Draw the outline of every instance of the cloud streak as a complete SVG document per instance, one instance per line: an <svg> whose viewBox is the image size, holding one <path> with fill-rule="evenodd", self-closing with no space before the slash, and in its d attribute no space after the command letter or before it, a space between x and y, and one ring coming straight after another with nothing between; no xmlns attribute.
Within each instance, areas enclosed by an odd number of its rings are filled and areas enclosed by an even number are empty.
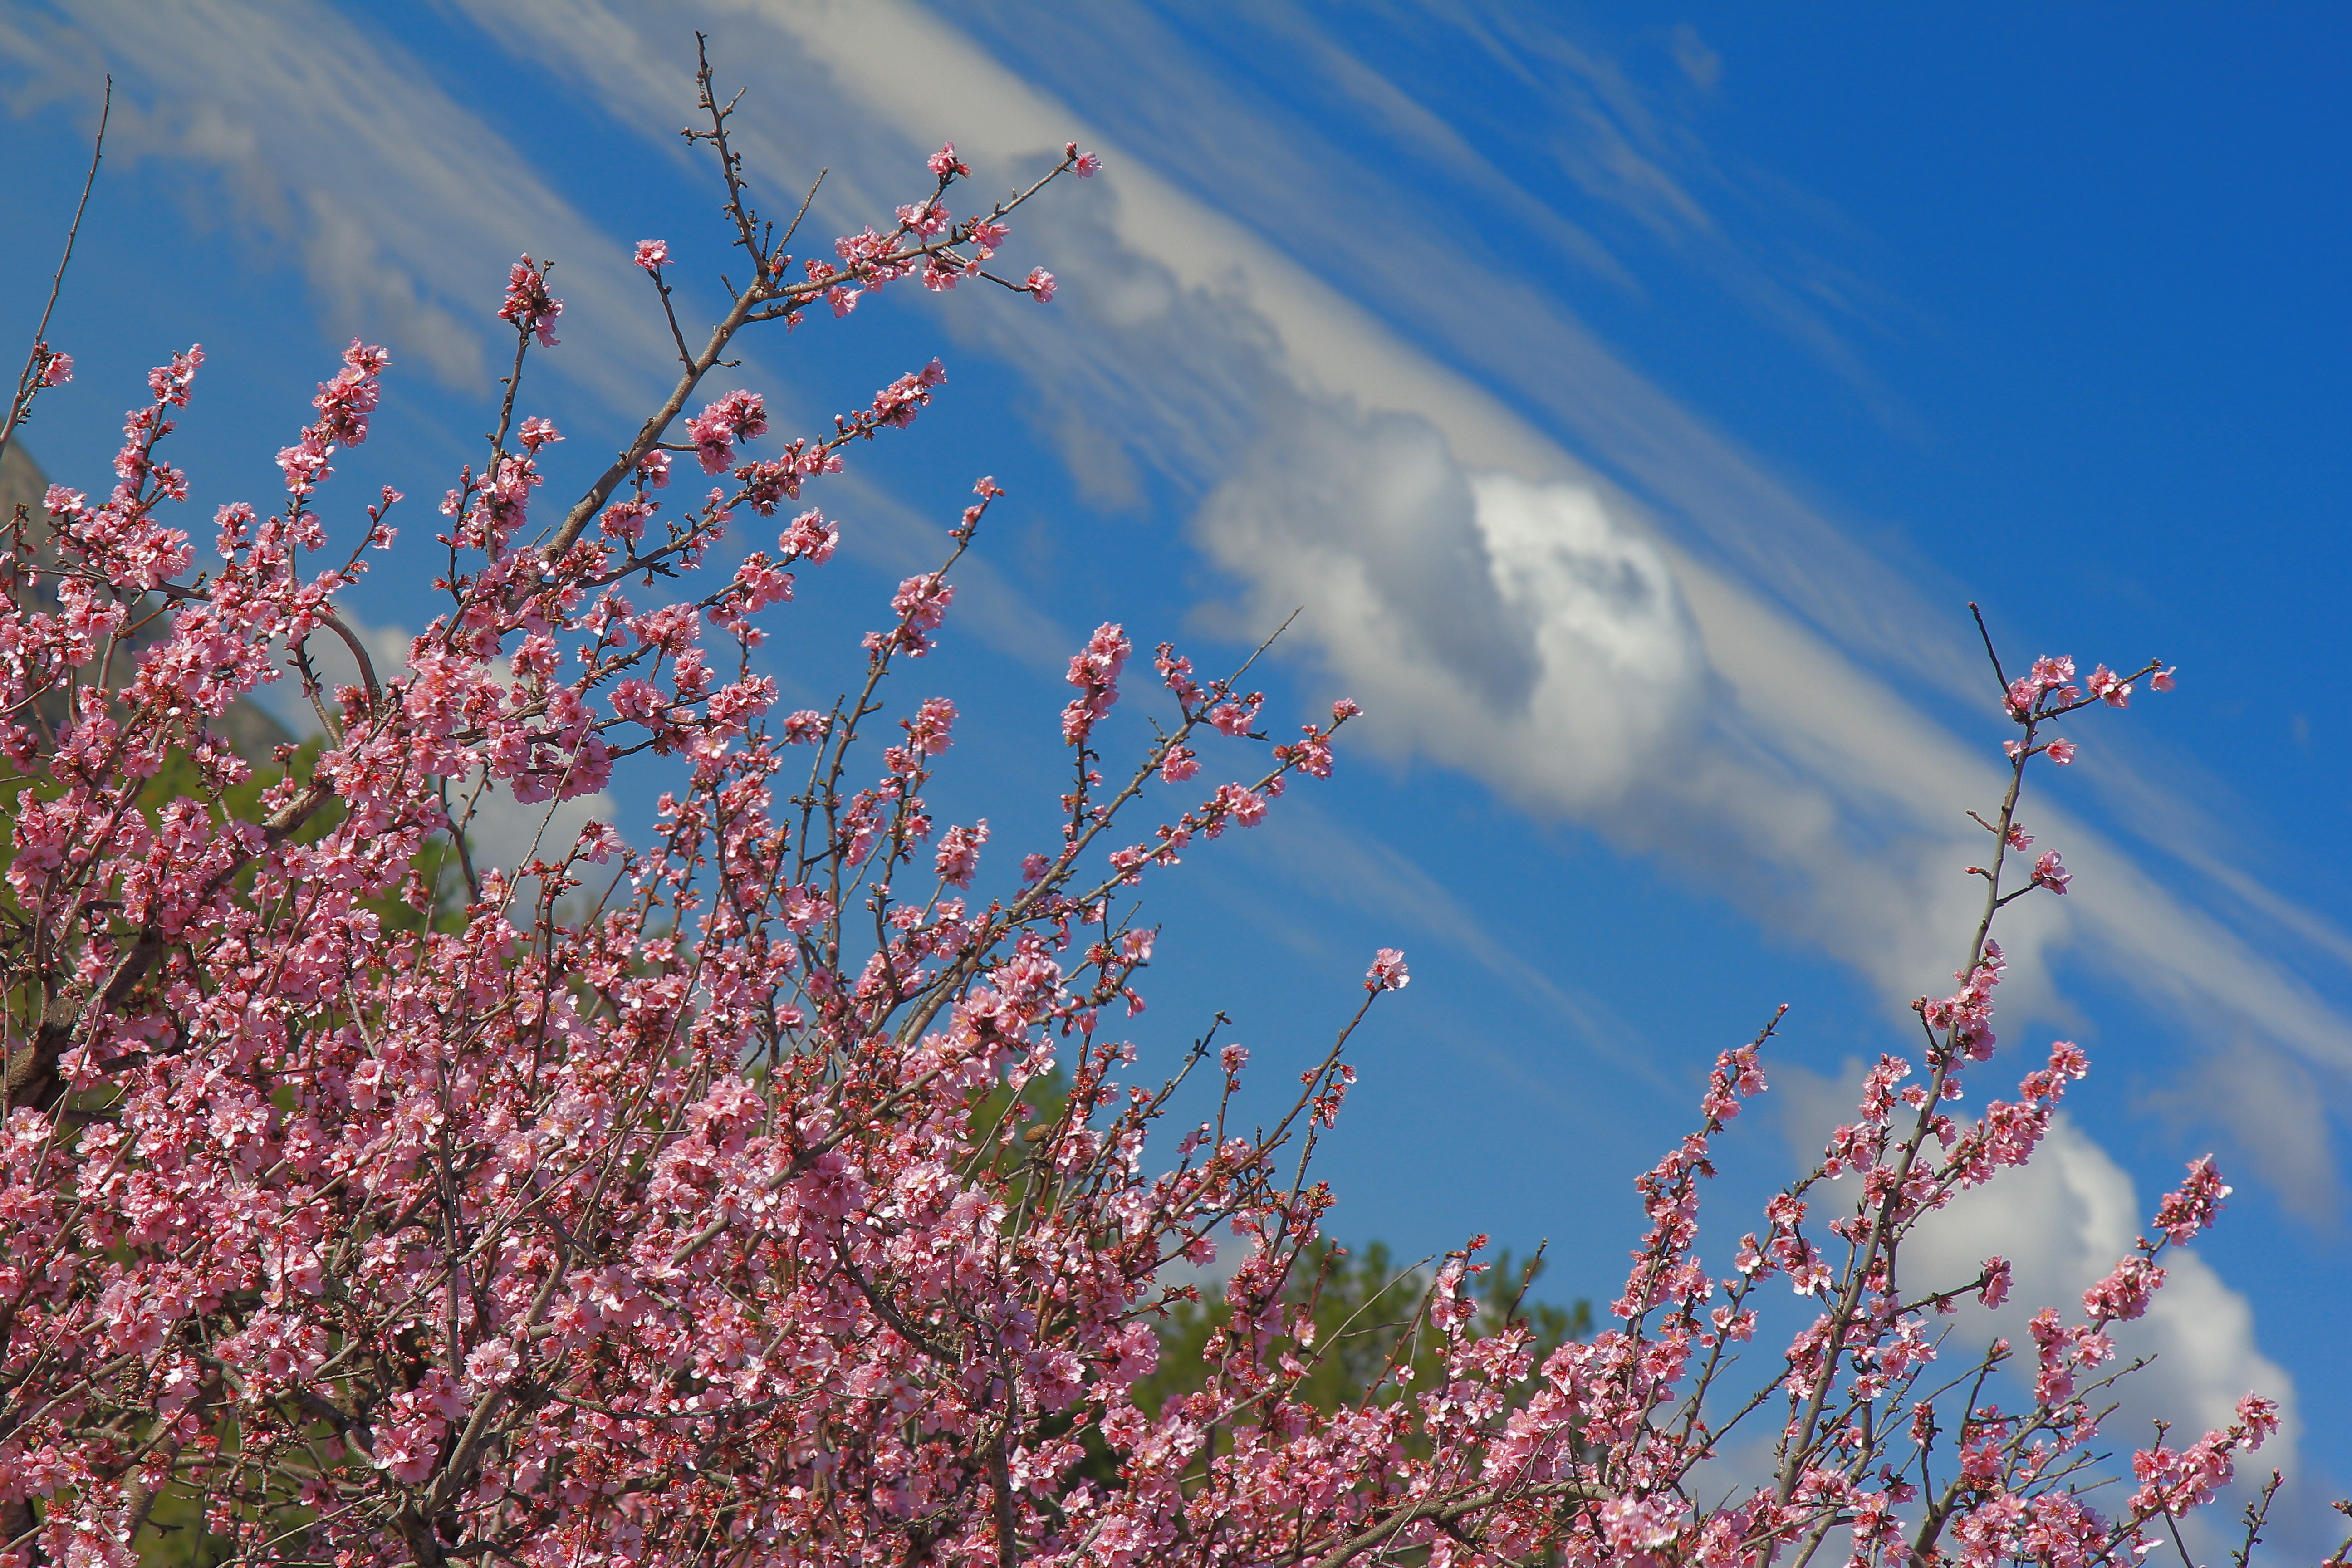
<svg viewBox="0 0 2352 1568"><path fill-rule="evenodd" d="M109 154L198 172L190 192L192 222L228 221L257 258L296 258L329 336L378 339L448 386L476 390L511 344L492 347L480 325L517 253L557 258L574 317L592 319L593 351L556 358L557 375L582 378L608 397L642 394L639 367L663 363L670 350L621 246L583 219L494 127L442 91L403 49L325 5L189 0L163 10L130 0L89 0L61 12L27 11L0 31L9 107L22 115L54 95L57 83L113 71L118 84Z"/></svg>
<svg viewBox="0 0 2352 1568"><path fill-rule="evenodd" d="M1905 678L1958 695L1980 679L1963 647L1922 629L1916 595L1546 306L1527 310L1520 289L1457 267L1450 291L1475 320L1455 341L1474 363L1491 360L1506 321L1516 362L1544 363L1549 379L1527 399L1605 455L1685 525L1683 538L1483 389L1422 355L1287 256L1165 181L1129 151L1112 147L1116 208L1055 236L1088 248L1087 275L1114 279L1075 325L998 345L1045 384L1086 386L1094 415L1204 492L1196 524L1203 547L1268 606L1286 598L1315 605L1308 636L1331 676L1381 698L1386 743L1465 769L1535 811L1591 822L1626 846L1658 854L1859 968L1891 996L1909 995L1950 965L1975 897L1956 868L1978 853L1960 813L2000 797L1992 762L1897 693ZM2352 1061L2352 1034L2310 987L2143 873L2126 850L2053 811L2036 824L2067 847L2088 896L2021 908L2010 926L2018 1002L2053 1004L2048 955L2064 944L2135 982L2196 1024L2227 1019L2336 1076ZM883 5L845 9L747 4L854 107L902 132L901 153L954 133L966 153L1001 163L1069 133L1075 119L922 14ZM2251 1319L2208 1273L2182 1291L2208 1306L2174 1355L2292 1388L2252 1348ZM2072 1132L2054 1180L2117 1167ZM2006 1216L2012 1248L2059 1243L2013 1209ZM1174 409L1177 450L1141 446ZM2328 1169L2325 1142L2291 1156L2304 1171ZM2326 1131L2261 1122L2263 1136ZM1237 417L1234 388L1256 394Z"/></svg>

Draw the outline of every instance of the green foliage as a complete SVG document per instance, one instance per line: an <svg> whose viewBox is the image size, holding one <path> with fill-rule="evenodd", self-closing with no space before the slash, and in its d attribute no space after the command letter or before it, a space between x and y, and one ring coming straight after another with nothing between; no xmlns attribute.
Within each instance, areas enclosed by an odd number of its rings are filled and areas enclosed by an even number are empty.
<svg viewBox="0 0 2352 1568"><path fill-rule="evenodd" d="M216 1568L236 1557L235 1539L211 1535L205 1531L203 1500L176 1481L158 1494L148 1529L142 1531L137 1543L137 1560L146 1568Z"/></svg>
<svg viewBox="0 0 2352 1568"><path fill-rule="evenodd" d="M216 827L235 819L257 823L263 815L261 801L268 790L290 777L297 784L310 782L322 745L315 739L286 752L286 762L257 763L248 779L213 796L191 754L176 747L168 752L163 766L141 786L135 805L152 828L163 808L176 799L212 801L210 816ZM455 846L445 837L435 837L411 862L425 886L436 890L430 921L436 931L451 931L464 928L463 880L457 875ZM45 773L26 774L0 764L0 822L13 818L25 794L38 799L56 799L63 788ZM365 907L376 913L387 933L409 933L423 928L428 918L399 897L365 900ZM331 799L291 835L297 843L315 843L344 820L341 802ZM13 835L0 833L0 874L4 876L15 852ZM0 887L0 907L14 908L13 893ZM250 869L236 879L240 890L251 886Z"/></svg>
<svg viewBox="0 0 2352 1568"><path fill-rule="evenodd" d="M1312 1303L1316 1343L1297 1352L1310 1368L1298 1385L1303 1401L1326 1412L1361 1402L1369 1390L1379 1404L1399 1396L1393 1369L1410 1363L1415 1375L1404 1387L1427 1387L1441 1375L1440 1341L1423 1310L1428 1279L1423 1268L1399 1269L1386 1246L1375 1241L1356 1256L1327 1240L1312 1249L1295 1274L1288 1294L1293 1303ZM1203 1387L1210 1373L1210 1343L1230 1321L1231 1310L1222 1300L1179 1303L1161 1328L1160 1369L1136 1385L1134 1401L1148 1415ZM1590 1302L1579 1300L1572 1309L1526 1300L1526 1292L1543 1268L1541 1258L1517 1268L1505 1251L1477 1287L1482 1310L1475 1333L1492 1334L1517 1320L1533 1330L1538 1361L1561 1343L1591 1331Z"/></svg>

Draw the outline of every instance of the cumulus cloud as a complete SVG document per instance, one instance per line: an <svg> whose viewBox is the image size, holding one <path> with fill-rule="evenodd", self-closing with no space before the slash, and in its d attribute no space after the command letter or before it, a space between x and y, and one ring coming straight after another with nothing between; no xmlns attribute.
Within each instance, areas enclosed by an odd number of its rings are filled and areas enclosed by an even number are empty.
<svg viewBox="0 0 2352 1568"><path fill-rule="evenodd" d="M1423 418L1394 413L1366 416L1296 405L1277 420L1202 510L1202 533L1219 560L1253 583L1262 623L1279 618L1278 602L1287 595L1307 605L1323 642L1349 641L1340 661L1448 687L1466 687L1496 712L1524 712L1538 673L1532 624L1505 599L1479 524L1473 491L1438 431Z"/></svg>
<svg viewBox="0 0 2352 1568"><path fill-rule="evenodd" d="M1377 744L1465 770L1536 813L1583 821L1854 966L1894 999L1916 994L1953 967L1978 895L1958 870L1981 850L1962 813L1998 802L2004 781L1990 745L1956 735L1907 693L1912 687L1981 703L1982 671L1906 584L1604 350L1553 301L1457 254L1438 259L1405 224L1355 256L1357 283L1375 292L1443 271L1447 289L1416 292L1424 322L1484 384L1422 354L1299 258L1330 214L1287 207L1282 246L1192 191L1251 192L1250 161L1285 138L1264 127L1186 149L1183 184L1135 148L1105 145L1110 166L1082 203L1051 206L1026 224L1080 281L1044 320L951 311L946 324L1024 366L1065 430L1080 430L1096 486L1118 492L1139 464L1199 497L1194 536L1240 587L1255 630L1305 605L1299 640L1331 679L1376 705L1366 732ZM887 197L906 162L947 136L992 180L1084 129L1071 111L919 8L734 2L736 40L793 75L794 120L745 121L769 157L810 114L870 126L827 184L846 213ZM2007 919L2011 1008L2049 1014L2066 1005L2048 960L2061 952L2126 977L2181 1021L2185 1047L2208 1031L2251 1033L2257 1051L2347 1077L2352 1033L2305 982L2150 875L2122 846L2037 803L2032 821L2081 872L2074 898L2020 905ZM645 65L668 47L647 12L586 0L535 0L525 8L476 6L483 25L521 38L651 130L671 117L671 86ZM1631 204L1696 225L1623 85L1592 66L1591 97L1615 119L1579 153ZM2287 1161L2330 1176L2307 1200L2324 1208L2334 1184L2324 1119L2285 1127L2242 1104L2244 1138L2300 1141ZM1528 421L1531 409L1643 489L1639 502ZM1384 189L1385 211L1410 209L1406 193Z"/></svg>
<svg viewBox="0 0 2352 1568"><path fill-rule="evenodd" d="M1282 416L1201 508L1199 534L1212 555L1247 585L1252 623L1267 626L1301 605L1301 630L1337 679L1373 709L1372 737L1397 751L1460 758L1483 750L1490 783L1548 812L1587 809L1621 799L1682 737L1702 700L1704 664L1696 634L1662 554L1647 538L1619 524L1590 488L1463 470L1434 426L1418 416L1304 407Z"/></svg>

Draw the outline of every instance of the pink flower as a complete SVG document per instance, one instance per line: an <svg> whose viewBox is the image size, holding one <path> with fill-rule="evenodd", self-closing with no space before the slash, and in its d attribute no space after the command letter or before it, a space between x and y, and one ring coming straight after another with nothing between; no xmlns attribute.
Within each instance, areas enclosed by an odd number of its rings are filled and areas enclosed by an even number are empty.
<svg viewBox="0 0 2352 1568"><path fill-rule="evenodd" d="M814 1559L1087 1554L1090 1568L1142 1568L1202 1545L1236 1563L1370 1554L1722 1568L1848 1526L1854 1566L1900 1555L1900 1437L1937 1449L1932 1484L1961 1483L1937 1549L1956 1564L2128 1563L2149 1533L2104 1491L2085 1382L2230 1190L2202 1160L2071 1325L2048 1310L2032 1322L2038 1405L2003 1415L1969 1377L1921 1379L1937 1351L1924 1310L2015 1299L2000 1258L1970 1283L1895 1280L1893 1242L1937 1203L2032 1156L2087 1062L2065 1041L1972 1121L1958 1116L1963 1064L1989 1057L2002 953L1988 935L1948 996L1919 998L1925 1051L1881 1057L1811 1176L1772 1195L1718 1279L1697 1246L1723 1131L1765 1087L1769 1027L1717 1058L1695 1124L1635 1184L1642 1228L1612 1325L1546 1352L1486 1312L1482 1236L1389 1299L1415 1339L1365 1398L1331 1409L1307 1391L1328 1189L1294 1162L1355 1079L1336 1052L1288 1093L1172 1129L1111 1018L1144 1011L1156 932L1121 892L1328 773L1349 701L1277 744L1261 699L1159 644L1150 715L1111 735L1129 635L1106 621L1069 660L1069 773L1024 806L997 897L972 897L990 830L955 803L1020 784L984 729L1013 710L982 684L967 707L884 683L940 628L953 593L935 555L898 584L858 686L821 649L767 665L753 618L835 552L840 529L808 509L769 542L730 532L728 508L772 516L847 446L912 420L944 378L936 363L771 458L741 457L770 418L756 394L728 392L665 438L733 479L664 510L667 454L593 491L603 530L539 548L525 518L554 426L518 411L508 446L449 487L435 569L446 607L371 684L315 693L336 736L306 788L229 751L214 722L325 637L360 568L307 499L369 429L385 356L354 342L281 458L294 505L220 508L215 563L153 513L189 485L160 446L191 395L194 350L154 370L107 495L51 489L40 602L0 602L0 758L16 770L5 879L22 914L0 945L81 999L47 1100L0 1117L0 1284L20 1338L0 1482L41 1517L9 1552L127 1563L121 1496L181 1467L216 1489L211 1526L250 1548L373 1562L424 1528L531 1562L643 1559L690 1541ZM1779 1388L1825 1400L1787 1495L1697 1489L1717 1435L1676 1417L1721 1370L1709 1409ZM790 299L900 280L1003 238L996 215L956 227L929 202L899 230L849 237ZM477 841L494 859L444 865L488 787L523 807L602 792L623 762L665 782L632 843L604 824ZM2193 1508L2279 1423L2277 1407L2255 1396L2193 1445L2134 1457L2142 1509ZM1230 1234L1221 1322L1180 1398L1145 1398L1176 1258L1206 1267ZM2021 763L2084 699L2054 658L2010 691ZM1822 1314L1739 1369L1717 1355L1759 1335L1753 1288L1779 1276ZM556 320L545 270L526 260L508 279L520 349ZM146 626L117 683L70 689L137 616ZM104 1082L110 1112L59 1136L56 1099ZM2068 873L2015 826L2002 850L2053 891ZM1001 1458L1018 1539L998 1541L1005 1496L957 1468L970 1453ZM1235 1091L1251 1053L1219 1040L1195 1064ZM1378 949L1365 1001L1410 983L1403 953ZM1150 770L1197 803L1149 826ZM961 548L1001 488L980 479L950 535ZM1202 793L1194 747L1251 754ZM778 707L790 685L838 697L831 710ZM940 764L960 728L981 778ZM2102 665L2084 686L2105 702L2129 683Z"/></svg>
<svg viewBox="0 0 2352 1568"><path fill-rule="evenodd" d="M656 272L670 260L667 241L658 239L646 239L637 242L633 258L635 264L650 273Z"/></svg>
<svg viewBox="0 0 2352 1568"><path fill-rule="evenodd" d="M492 1338L476 1346L468 1354L465 1362L466 1382L469 1388L478 1391L502 1385L511 1380L520 1366L520 1359L509 1342L505 1338Z"/></svg>
<svg viewBox="0 0 2352 1568"><path fill-rule="evenodd" d="M957 176L970 177L971 168L957 158L952 142L948 142L927 160L927 166L933 174L943 180Z"/></svg>
<svg viewBox="0 0 2352 1568"><path fill-rule="evenodd" d="M614 502L605 509L599 521L600 531L607 536L631 542L640 539L644 533L646 519L653 512L653 503L635 500Z"/></svg>
<svg viewBox="0 0 2352 1568"><path fill-rule="evenodd" d="M1985 1282L1979 1291L1979 1303L1989 1309L2000 1307L2006 1299L2011 1284L2011 1265L1999 1255L1984 1260Z"/></svg>
<svg viewBox="0 0 2352 1568"><path fill-rule="evenodd" d="M2188 1178L2182 1187L2166 1195L2160 1204L2153 1224L2175 1244L2185 1244L2213 1223L2223 1200L2233 1191L2222 1180L2210 1154L2189 1164Z"/></svg>
<svg viewBox="0 0 2352 1568"><path fill-rule="evenodd" d="M2049 742L2046 749L2050 759L2054 764L2062 766L2068 765L2074 760L2077 751L2075 743L2070 740L2060 738Z"/></svg>
<svg viewBox="0 0 2352 1568"><path fill-rule="evenodd" d="M942 204L935 199L918 205L902 205L896 210L901 229L909 232L920 238L929 239L942 234L951 226L951 216Z"/></svg>
<svg viewBox="0 0 2352 1568"><path fill-rule="evenodd" d="M2043 689L2057 689L2074 679L2075 672L2074 662L2070 656L2043 656L2034 660L2029 679Z"/></svg>
<svg viewBox="0 0 2352 1568"><path fill-rule="evenodd" d="M527 253L511 268L507 290L497 316L515 325L520 331L533 334L543 347L558 346L551 328L563 311L563 301L550 295L546 283L546 268L536 267Z"/></svg>
<svg viewBox="0 0 2352 1568"><path fill-rule="evenodd" d="M1032 268L1024 287L1041 303L1049 302L1053 300L1056 286L1055 276L1041 267Z"/></svg>
<svg viewBox="0 0 2352 1568"><path fill-rule="evenodd" d="M959 888L968 887L978 870L981 848L988 839L988 825L983 818L970 829L958 826L950 827L943 836L935 858L936 869L942 879Z"/></svg>
<svg viewBox="0 0 2352 1568"><path fill-rule="evenodd" d="M70 382L75 368L72 355L61 352L48 351L42 345L43 359L37 377L37 384L44 386L56 386Z"/></svg>
<svg viewBox="0 0 2352 1568"><path fill-rule="evenodd" d="M1080 153L1076 142L1067 142L1065 149L1065 156L1071 161L1076 173L1081 177L1089 177L1102 166L1098 154L1091 152Z"/></svg>
<svg viewBox="0 0 2352 1568"><path fill-rule="evenodd" d="M1118 623L1105 623L1098 626L1083 650L1072 658L1066 679L1068 684L1080 689L1082 695L1068 704L1062 717L1066 744L1077 745L1085 743L1095 723L1118 701L1118 679L1133 647Z"/></svg>
<svg viewBox="0 0 2352 1568"><path fill-rule="evenodd" d="M923 657L934 645L929 635L938 629L955 596L955 587L934 574L903 579L891 601L891 609L901 617L901 626L888 640L915 657Z"/></svg>
<svg viewBox="0 0 2352 1568"><path fill-rule="evenodd" d="M2150 687L2158 692L2169 692L2175 689L2175 667L2167 667L2157 670L2150 677Z"/></svg>
<svg viewBox="0 0 2352 1568"><path fill-rule="evenodd" d="M785 555L805 559L818 565L829 561L839 541L839 528L824 519L818 510L812 509L794 518L790 526L779 536L779 548Z"/></svg>
<svg viewBox="0 0 2352 1568"><path fill-rule="evenodd" d="M1219 786L1215 805L1245 828L1253 827L1265 818L1266 811L1265 797L1239 784L1229 784Z"/></svg>
<svg viewBox="0 0 2352 1568"><path fill-rule="evenodd" d="M965 261L950 253L934 253L925 260L922 277L924 288L936 291L951 290L961 279L965 270L975 264Z"/></svg>
<svg viewBox="0 0 2352 1568"><path fill-rule="evenodd" d="M2166 1272L2145 1257L2136 1256L2123 1259L2110 1274L2085 1291L2083 1298L2084 1311L2095 1320L2125 1321L2142 1316L2153 1296L2164 1281Z"/></svg>
<svg viewBox="0 0 2352 1568"><path fill-rule="evenodd" d="M762 436L768 427L763 398L756 393L740 388L706 405L702 412L687 422L687 429L705 474L722 473L733 465L735 441Z"/></svg>

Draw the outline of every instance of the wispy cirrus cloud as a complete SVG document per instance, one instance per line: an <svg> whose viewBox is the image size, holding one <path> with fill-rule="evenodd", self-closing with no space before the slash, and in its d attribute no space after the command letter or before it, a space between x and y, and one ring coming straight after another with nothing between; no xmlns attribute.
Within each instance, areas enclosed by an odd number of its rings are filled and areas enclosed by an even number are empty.
<svg viewBox="0 0 2352 1568"><path fill-rule="evenodd" d="M1669 863L1854 966L1896 998L1934 983L1975 898L1954 869L1978 852L1961 812L2000 795L1996 758L1902 694L1906 682L1958 697L1982 682L1971 649L1930 627L1915 591L1523 285L1449 256L1444 295L1421 320L1485 385L1419 353L1349 296L1410 270L1410 238L1355 250L1347 289L1330 285L1224 210L1161 177L1149 155L1113 144L1108 213L1058 224L1053 237L1096 288L1071 291L1072 321L1013 337L965 323L1047 387L1079 388L1092 423L1201 495L1194 537L1264 606L1306 599L1305 637L1332 679L1386 699L1371 732L1391 747L1469 772L1535 813L1572 817ZM2129 848L2060 812L2037 810L2036 826L2065 844L2084 882L2076 898L2021 908L2010 927L2016 1004L2046 1011L2060 994L2049 960L2061 949L2135 979L2188 1025L2174 1046L2194 1057L2203 1029L2227 1026L2341 1079L2352 1065L2352 1031L2309 984L2147 873ZM1078 121L924 12L744 3L739 19L781 42L826 102L897 131L898 144L869 153L866 171L949 136L990 169L1075 132ZM2205 1361L2285 1385L2240 1311L2197 1324ZM2023 1244L2085 1225L2095 1194L2062 1182L2041 1210L2007 1215ZM1189 170L1191 186L1213 188L1266 143L1228 121L1225 150ZM1610 466L1613 483L1497 397L1500 390ZM2325 1125L2305 1125L2304 1168L2330 1169ZM565 66L609 91L617 74L577 54Z"/></svg>
<svg viewBox="0 0 2352 1568"><path fill-rule="evenodd" d="M1090 423L1202 496L1197 537L1216 555L1243 515L1283 517L1219 557L1253 593L1309 605L1304 626L1335 680L1395 693L1370 733L1473 773L1532 810L1571 815L1669 862L1857 967L1893 997L1907 996L1946 970L1972 893L1950 870L1977 854L1963 812L1999 796L2001 781L1986 741L1956 736L1936 714L1953 700L1983 707L1981 658L1909 584L1601 347L1554 301L1454 254L1425 320L1480 383L1419 352L1353 298L1409 276L1415 225L1396 221L1336 288L1235 216L1162 178L1154 157L1114 145L1108 205L1042 222L1084 279L1066 320L1003 328L986 311L950 321L1088 408ZM2243 1034L2339 1082L2352 1073L2352 1030L2309 982L2160 879L2130 847L2038 805L2033 814L2084 872L2074 897L2015 921L2016 994L2052 997L2043 958L2060 949L2126 978L2185 1022L2179 1049ZM934 18L911 7L801 5L740 0L733 16L803 76L796 107L888 126L838 174L854 192L948 134L991 169L1060 142L1079 121ZM1538 527L1564 561L1546 597L1509 559L1528 503L1654 552L1665 572L1643 624L1681 628L1632 680L1580 659L1558 628L1591 616L1591 575L1607 567L1556 523ZM1255 454L1266 431L1311 416L1363 437L1385 419L1435 433L1444 451L1421 476L1433 542L1415 542L1446 570L1397 569L1398 526L1363 510L1360 459L1347 439L1317 437L1283 464ZM1248 192L1240 168L1278 140L1242 117L1220 142L1198 142L1191 185ZM581 49L563 63L608 95L624 92L639 69ZM504 5L499 25L561 37L575 5L543 0L534 21ZM1439 700L1423 686L1449 660L1489 701ZM1465 616L1479 558L1507 614ZM633 62L660 49L658 21L622 8L587 7L644 26ZM1634 763L1593 735L1671 736ZM2336 1201L2330 1180L2281 1195L2318 1214ZM1517 409L1521 406L1607 464L1612 482ZM1457 496L1483 485L1496 497L1465 531ZM2334 1171L2325 1144L2294 1152L2298 1169ZM1685 667L1704 671L1661 700L1658 674ZM2277 1136L2251 1122L2234 1129L2250 1148ZM1395 189L1381 210L1411 213L1412 194ZM1613 769L1641 788L1594 788ZM1178 98L1197 83L1182 77L1156 89ZM1902 695L1924 683L1935 710Z"/></svg>
<svg viewBox="0 0 2352 1568"><path fill-rule="evenodd" d="M477 388L511 345L491 343L484 308L520 251L561 258L562 288L578 315L593 320L602 352L566 355L554 371L614 397L642 391L639 367L662 363L668 345L622 247L582 216L497 129L443 90L399 46L327 5L192 0L163 9L127 0L93 0L64 8L26 7L0 24L0 90L20 116L111 71L118 81L108 153L129 163L161 163L196 175L184 189L190 221L201 228L226 224L265 266L295 257L327 333L383 341L404 361L422 362L444 385Z"/></svg>

